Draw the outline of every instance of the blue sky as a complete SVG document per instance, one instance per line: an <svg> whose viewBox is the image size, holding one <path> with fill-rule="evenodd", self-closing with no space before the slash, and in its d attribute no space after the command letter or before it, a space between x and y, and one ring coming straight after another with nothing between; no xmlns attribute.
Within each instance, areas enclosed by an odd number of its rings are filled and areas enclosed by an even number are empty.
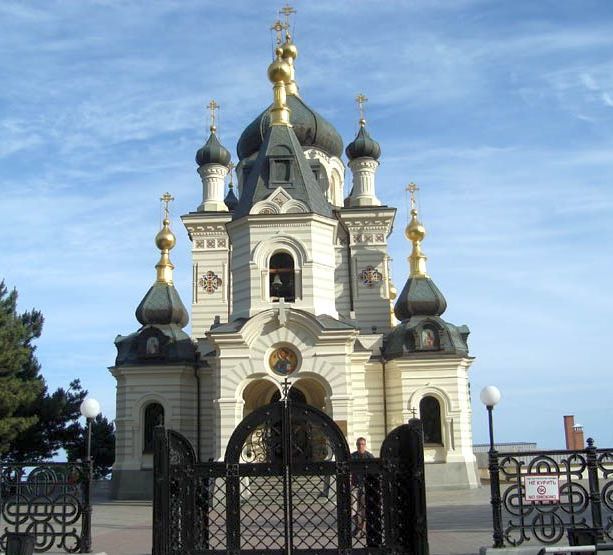
<svg viewBox="0 0 613 555"><path fill-rule="evenodd" d="M409 247L402 234L406 221L405 186L410 181L418 182L420 211L429 233L423 245L430 273L448 300L447 321L471 326L474 441L486 442L486 417L477 395L484 385L497 384L504 396L495 413L497 438L506 441L534 441L549 447L563 447L562 415L573 414L600 446L613 446L613 432L610 425L612 378L610 338L613 212L613 4L607 1L506 2L470 0L315 2L297 1L295 39L298 45L297 78L304 100L335 124L347 144L357 130L356 93L362 91L370 98L366 108L369 130L383 148L376 189L381 200L399 208L391 245L395 286L400 290L406 279ZM0 275L20 292L20 309L39 308L47 319L37 352L51 388L78 378L114 417L114 380L107 369L115 359L114 337L137 330L134 310L153 280L157 254L152 240L159 226L161 192L170 191L176 198L172 211L178 243L172 254L176 282L185 304L190 304L190 247L178 216L198 207L202 192L193 156L206 137L205 106L212 97L220 103L219 137L232 152L242 129L270 102L272 92L265 73L271 57L270 27L282 2L130 1L103 0L27 2L4 0L0 3L0 198L4 243Z"/></svg>

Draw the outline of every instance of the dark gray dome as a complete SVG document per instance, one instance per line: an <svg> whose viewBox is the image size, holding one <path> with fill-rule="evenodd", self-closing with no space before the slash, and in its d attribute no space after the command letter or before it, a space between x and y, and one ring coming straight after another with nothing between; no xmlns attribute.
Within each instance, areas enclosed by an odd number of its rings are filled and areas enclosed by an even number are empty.
<svg viewBox="0 0 613 555"><path fill-rule="evenodd" d="M238 204L239 201L235 194L232 186L230 186L228 192L225 197L224 202L230 212L233 212Z"/></svg>
<svg viewBox="0 0 613 555"><path fill-rule="evenodd" d="M214 130L213 129L205 145L198 150L196 154L196 161L199 166L210 164L219 164L227 167L231 159L230 153L219 141Z"/></svg>
<svg viewBox="0 0 613 555"><path fill-rule="evenodd" d="M357 135L353 142L348 145L345 152L347 156L350 160L362 157L366 157L378 160L381 154L381 149L379 143L372 139L364 126L361 125Z"/></svg>
<svg viewBox="0 0 613 555"><path fill-rule="evenodd" d="M409 277L395 305L394 312L399 321L403 321L415 316L440 316L446 310L447 304L443 295L434 283L429 277Z"/></svg>
<svg viewBox="0 0 613 555"><path fill-rule="evenodd" d="M443 320L437 316L414 316L395 326L383 339L382 351L386 360L391 360L402 357L437 357L441 355L468 356L469 352L468 344L469 328L465 325L456 326Z"/></svg>
<svg viewBox="0 0 613 555"><path fill-rule="evenodd" d="M287 104L290 109L290 122L301 146L306 147L313 146L322 150L331 156L340 157L343 151L343 144L342 139L334 127L320 115L309 107L298 97L290 94L287 98ZM245 128L237 144L237 153L240 160L248 157L259 150L270 123L269 107L263 112Z"/></svg>
<svg viewBox="0 0 613 555"><path fill-rule="evenodd" d="M182 328L188 323L189 317L187 312L174 285L163 282L156 282L148 291L139 305L136 310L136 318L143 325L162 325L175 324Z"/></svg>

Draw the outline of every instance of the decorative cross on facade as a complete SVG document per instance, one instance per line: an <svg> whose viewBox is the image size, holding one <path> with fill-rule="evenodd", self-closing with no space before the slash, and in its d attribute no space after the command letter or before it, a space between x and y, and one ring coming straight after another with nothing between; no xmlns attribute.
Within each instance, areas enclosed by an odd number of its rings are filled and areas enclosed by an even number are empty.
<svg viewBox="0 0 613 555"><path fill-rule="evenodd" d="M359 93L356 97L356 102L357 102L360 115L360 125L364 125L365 123L364 112L364 106L368 99L363 93Z"/></svg>
<svg viewBox="0 0 613 555"><path fill-rule="evenodd" d="M272 25L271 30L275 31L277 35L277 45L280 45L282 42L282 31L286 28L283 23L279 20L278 20Z"/></svg>
<svg viewBox="0 0 613 555"><path fill-rule="evenodd" d="M372 266L368 266L358 275L364 286L371 288L377 283L381 282L384 276L377 269Z"/></svg>
<svg viewBox="0 0 613 555"><path fill-rule="evenodd" d="M284 16L285 18L285 27L286 31L289 30L290 24L290 16L298 12L293 8L293 7L288 4L287 3L284 7L279 10L279 14Z"/></svg>
<svg viewBox="0 0 613 555"><path fill-rule="evenodd" d="M169 213L169 203L173 201L174 201L174 197L172 197L170 193L166 192L167 193L164 193L160 199L164 204L164 219L168 219Z"/></svg>
<svg viewBox="0 0 613 555"><path fill-rule="evenodd" d="M222 279L212 271L208 271L207 273L202 275L199 280L199 285L204 289L206 293L211 294L215 292L222 284Z"/></svg>
<svg viewBox="0 0 613 555"><path fill-rule="evenodd" d="M413 418L417 418L417 410L415 408L411 408L410 410L412 414L412 416Z"/></svg>
<svg viewBox="0 0 613 555"><path fill-rule="evenodd" d="M406 190L410 193L410 205L411 209L414 209L416 205L415 196L415 191L419 191L419 187L414 183L412 182L408 185Z"/></svg>
<svg viewBox="0 0 613 555"><path fill-rule="evenodd" d="M216 112L220 107L220 105L216 103L217 102L213 99L212 98L207 107L209 109L210 115L210 128L211 132L217 131L216 130Z"/></svg>

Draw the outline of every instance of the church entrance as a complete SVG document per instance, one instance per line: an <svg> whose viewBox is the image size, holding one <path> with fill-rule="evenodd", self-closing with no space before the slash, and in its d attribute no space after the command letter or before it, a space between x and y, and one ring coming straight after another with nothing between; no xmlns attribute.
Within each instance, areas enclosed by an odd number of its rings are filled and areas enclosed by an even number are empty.
<svg viewBox="0 0 613 555"><path fill-rule="evenodd" d="M421 422L415 419L393 431L383 443L380 459L352 459L344 434L327 415L315 407L292 401L292 395L286 394L282 400L258 408L245 417L231 436L223 462L199 463L189 442L178 433L159 426L155 430L153 555L180 555L184 553L217 554L223 553L261 555L355 553L428 555Z"/></svg>

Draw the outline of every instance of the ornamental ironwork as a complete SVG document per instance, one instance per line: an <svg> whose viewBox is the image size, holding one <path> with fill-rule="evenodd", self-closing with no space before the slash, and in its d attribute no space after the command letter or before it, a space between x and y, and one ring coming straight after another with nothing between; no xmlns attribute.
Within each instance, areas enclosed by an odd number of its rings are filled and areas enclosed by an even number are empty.
<svg viewBox="0 0 613 555"><path fill-rule="evenodd" d="M427 555L428 551L421 423L415 419L393 431L384 442L380 458L352 458L344 435L329 417L314 407L292 402L286 392L286 399L257 409L241 422L230 438L223 462L197 462L195 454L188 441L178 433L157 427L154 460L154 532L153 555L177 555L185 553L320 553L337 553L404 554Z"/></svg>
<svg viewBox="0 0 613 555"><path fill-rule="evenodd" d="M222 279L212 271L207 272L199 278L199 285L203 288L206 293L211 294L215 292L222 284Z"/></svg>
<svg viewBox="0 0 613 555"><path fill-rule="evenodd" d="M40 552L61 550L70 553L91 551L91 531L90 472L89 465L82 463L48 463L44 464L0 464L0 551L5 552L8 533L25 533L35 535L35 551Z"/></svg>
<svg viewBox="0 0 613 555"><path fill-rule="evenodd" d="M588 530L596 541L613 541L613 449L597 449L590 437L587 449L570 451L566 450L500 453L495 450L489 451L489 466L492 489L493 533L495 546L502 547L506 544L516 546L529 542L553 544L563 541L568 530ZM529 488L540 481L549 485L542 487L542 498L533 495Z"/></svg>
<svg viewBox="0 0 613 555"><path fill-rule="evenodd" d="M371 288L378 283L382 281L383 277L382 273L378 271L374 266L368 266L364 269L363 269L359 275L359 278L362 284L366 287Z"/></svg>

